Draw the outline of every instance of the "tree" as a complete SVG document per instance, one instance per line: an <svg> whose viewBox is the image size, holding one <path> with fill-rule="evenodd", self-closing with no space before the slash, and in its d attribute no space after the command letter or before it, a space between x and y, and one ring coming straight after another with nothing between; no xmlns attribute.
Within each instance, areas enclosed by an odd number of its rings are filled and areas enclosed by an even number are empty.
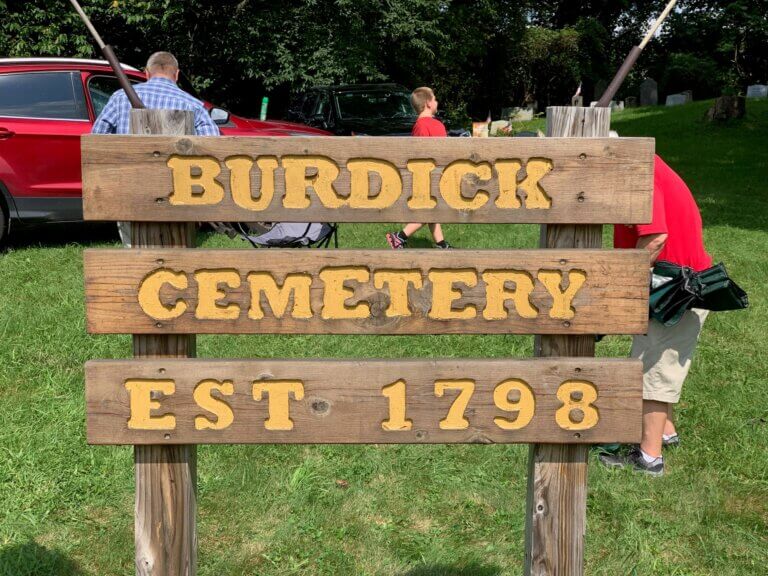
<svg viewBox="0 0 768 576"><path fill-rule="evenodd" d="M490 109L497 116L502 107L523 104L527 98L543 103L566 104L580 81L587 100L596 98L595 84L609 80L631 48L663 6L663 2L646 0L589 0L585 2L490 0L268 0L82 0L84 9L123 61L141 67L152 52L163 48L175 53L191 83L209 99L242 114L257 114L262 95L271 95L271 116L286 106L290 92L316 84L394 81L410 87L433 85L445 110L455 118L484 118ZM658 37L649 45L619 94L636 93L639 82L649 73L659 81L662 92L692 88L698 97L717 95L723 87L744 90L747 83L768 80L768 0L681 0ZM66 0L0 0L0 54L11 56L54 56L99 57L98 50Z"/></svg>

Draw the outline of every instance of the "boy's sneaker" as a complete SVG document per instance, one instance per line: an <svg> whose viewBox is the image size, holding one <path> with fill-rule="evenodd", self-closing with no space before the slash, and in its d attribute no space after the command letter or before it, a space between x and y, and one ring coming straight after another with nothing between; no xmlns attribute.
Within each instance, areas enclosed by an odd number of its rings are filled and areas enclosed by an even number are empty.
<svg viewBox="0 0 768 576"><path fill-rule="evenodd" d="M674 447L678 447L680 444L680 439L678 434L675 434L667 438L663 437L662 440L662 446L666 448L667 447L671 448Z"/></svg>
<svg viewBox="0 0 768 576"><path fill-rule="evenodd" d="M407 245L407 239L402 238L398 233L387 233L386 236L387 241L392 249L404 249Z"/></svg>
<svg viewBox="0 0 768 576"><path fill-rule="evenodd" d="M651 476L658 477L664 475L664 466L663 459L657 458L653 463L647 463L643 457L639 448L633 447L629 452L622 454L600 454L598 457L599 461L608 468L623 468L630 467L636 471L642 472Z"/></svg>
<svg viewBox="0 0 768 576"><path fill-rule="evenodd" d="M451 249L453 248L447 241L443 240L443 241L436 243L436 247L442 249Z"/></svg>

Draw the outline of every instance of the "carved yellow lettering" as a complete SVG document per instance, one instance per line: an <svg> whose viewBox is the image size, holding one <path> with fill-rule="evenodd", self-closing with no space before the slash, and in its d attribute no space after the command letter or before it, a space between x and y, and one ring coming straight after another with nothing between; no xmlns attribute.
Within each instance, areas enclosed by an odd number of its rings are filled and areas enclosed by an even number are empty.
<svg viewBox="0 0 768 576"><path fill-rule="evenodd" d="M256 163L260 171L260 194L258 199L254 199L251 194L251 170L254 162L248 157L229 157L225 163L230 170L230 188L234 203L242 208L253 211L260 211L266 209L273 200L275 189L275 171L278 165L277 158L272 156L259 157Z"/></svg>
<svg viewBox="0 0 768 576"><path fill-rule="evenodd" d="M517 195L517 190L518 186L517 179L517 175L522 165L520 160L496 160L495 167L498 175L499 191L499 195L494 203L498 208L509 209L516 209L521 207L521 202Z"/></svg>
<svg viewBox="0 0 768 576"><path fill-rule="evenodd" d="M252 319L261 319L265 317L261 304L261 293L264 293L273 315L277 318L282 318L287 310L291 296L293 296L293 305L290 315L294 318L312 318L312 313L310 299L310 290L312 279L310 275L301 273L287 274L281 287L269 272L255 272L248 274L247 278L251 292L251 304L248 315Z"/></svg>
<svg viewBox="0 0 768 576"><path fill-rule="evenodd" d="M224 197L224 187L216 179L221 170L218 160L210 157L178 156L173 154L166 163L172 172L172 191L169 197L170 205L213 205L222 201ZM201 173L193 175L193 168Z"/></svg>
<svg viewBox="0 0 768 576"><path fill-rule="evenodd" d="M519 183L519 188L525 193L525 207L528 209L549 209L552 201L540 184L540 180L549 172L553 169L553 164L551 160L542 158L533 158L528 161L526 165L526 175L523 181Z"/></svg>
<svg viewBox="0 0 768 576"><path fill-rule="evenodd" d="M339 208L347 204L348 199L338 196L333 186L333 181L339 176L339 167L330 159L323 156L289 156L282 157L282 163L285 174L285 184L286 190L283 202L284 207L294 209L304 209L310 206L308 188L313 188L321 203L327 208ZM307 175L308 168L316 171L315 175Z"/></svg>
<svg viewBox="0 0 768 576"><path fill-rule="evenodd" d="M383 209L392 205L400 196L402 192L402 178L396 167L391 163L379 160L363 159L353 159L348 161L347 166L351 176L349 205L353 208ZM381 186L377 195L371 197L370 182L370 173L375 173L379 175L381 182Z"/></svg>
<svg viewBox="0 0 768 576"><path fill-rule="evenodd" d="M412 420L406 418L406 384L404 380L397 380L397 381L382 388L382 395L389 399L389 418L382 422L382 429L389 431L404 431L411 430L413 424Z"/></svg>
<svg viewBox="0 0 768 576"><path fill-rule="evenodd" d="M253 399L260 402L264 393L268 394L268 417L265 421L265 429L270 430L293 430L294 424L290 417L290 409L289 405L290 395L293 394L295 400L299 401L304 398L304 386L302 380L271 380L253 382Z"/></svg>
<svg viewBox="0 0 768 576"><path fill-rule="evenodd" d="M142 311L154 319L163 320L170 320L180 316L187 310L187 303L181 298L177 298L173 305L164 305L160 298L160 292L164 284L168 284L174 288L181 290L188 288L187 276L181 272L177 273L166 269L160 269L151 273L141 282L138 292L138 301Z"/></svg>
<svg viewBox="0 0 768 576"><path fill-rule="evenodd" d="M342 319L365 318L370 317L370 308L368 302L360 302L354 305L348 306L345 302L355 294L355 289L344 286L347 281L354 281L360 283L368 282L370 278L370 271L364 267L340 267L338 268L327 268L321 271L319 276L326 286L323 295L323 306L321 314L323 319Z"/></svg>
<svg viewBox="0 0 768 576"><path fill-rule="evenodd" d="M512 419L501 417L494 417L494 423L500 428L504 430L513 430L522 429L530 423L535 413L535 398L533 392L528 384L524 380L518 379L511 379L501 382L494 390L494 403L499 409L510 412L517 412L516 418ZM517 393L517 400L510 400L509 395L514 392Z"/></svg>
<svg viewBox="0 0 768 576"><path fill-rule="evenodd" d="M511 300L518 315L524 318L536 318L538 311L529 300L534 288L533 278L526 272L506 270L487 270L482 275L483 280L486 284L486 306L483 312L483 317L488 320L508 319L508 312L505 306L506 300ZM507 283L514 283L514 289L507 289Z"/></svg>
<svg viewBox="0 0 768 576"><path fill-rule="evenodd" d="M216 417L215 422L206 416L195 416L195 430L222 430L228 428L232 423L234 419L234 415L232 409L229 404L222 399L213 397L212 392L215 390L223 395L230 396L234 393L234 387L232 381L226 380L221 382L213 379L206 379L198 383L193 393L193 397L197 405L201 408L211 413Z"/></svg>
<svg viewBox="0 0 768 576"><path fill-rule="evenodd" d="M492 169L488 162L475 163L467 160L458 160L449 164L443 171L439 184L440 193L447 204L452 208L459 210L475 210L483 206L489 200L489 195L486 190L479 188L475 191L475 195L471 198L464 197L462 193L462 183L467 175L472 175L481 180L490 180L492 176Z"/></svg>
<svg viewBox="0 0 768 576"><path fill-rule="evenodd" d="M409 160L406 165L407 169L412 173L412 195L407 203L409 208L414 209L430 209L437 206L437 202L431 194L431 174L436 166L434 161L425 159Z"/></svg>
<svg viewBox="0 0 768 576"><path fill-rule="evenodd" d="M195 315L196 319L213 320L237 319L240 314L240 306L236 303L223 305L218 302L228 294L219 288L223 285L233 288L238 288L241 282L239 273L234 270L220 269L216 270L203 270L195 272L195 278L198 285L198 301Z"/></svg>
<svg viewBox="0 0 768 576"><path fill-rule="evenodd" d="M475 381L466 379L460 379L458 380L437 380L435 383L435 395L438 397L443 397L446 390L458 390L459 392L456 398L450 406L447 416L438 423L441 430L463 430L469 428L469 422L464 416L466 409L475 389Z"/></svg>
<svg viewBox="0 0 768 576"><path fill-rule="evenodd" d="M597 389L592 383L581 380L569 380L562 383L557 392L557 397L564 405L556 411L555 417L557 424L562 428L568 430L583 430L593 428L599 421L599 412L592 404L598 397ZM576 414L580 414L580 419L573 418Z"/></svg>
<svg viewBox="0 0 768 576"><path fill-rule="evenodd" d="M569 285L565 291L560 290L563 278L563 273L556 270L547 271L542 269L537 276L552 297L553 301L549 316L557 319L570 319L574 317L575 311L571 306L572 300L586 281L586 273L580 270L573 270L569 271L568 276Z"/></svg>
<svg viewBox="0 0 768 576"><path fill-rule="evenodd" d="M427 316L436 319L470 319L476 317L476 305L467 303L462 309L453 309L452 305L454 301L462 296L461 290L454 289L454 283L462 283L470 288L477 284L477 274L475 270L430 270L428 276L432 284L432 305Z"/></svg>
<svg viewBox="0 0 768 576"><path fill-rule="evenodd" d="M142 430L173 430L176 426L176 420L174 414L166 414L159 416L153 416L151 411L161 408L160 402L153 398L153 392L167 396L172 395L175 391L175 381L167 379L160 380L138 379L127 379L124 384L129 393L130 415L127 425L129 429Z"/></svg>
<svg viewBox="0 0 768 576"><path fill-rule="evenodd" d="M410 283L417 289L422 289L422 277L420 271L396 270L382 270L374 272L374 287L377 289L383 289L385 284L388 285L390 301L385 313L386 317L411 316L412 312L409 306L408 287Z"/></svg>

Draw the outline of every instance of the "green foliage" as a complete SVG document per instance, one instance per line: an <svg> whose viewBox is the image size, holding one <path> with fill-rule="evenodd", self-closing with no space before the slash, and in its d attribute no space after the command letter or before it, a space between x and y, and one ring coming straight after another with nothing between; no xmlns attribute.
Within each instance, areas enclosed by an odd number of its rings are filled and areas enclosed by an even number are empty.
<svg viewBox="0 0 768 576"><path fill-rule="evenodd" d="M596 84L609 81L632 45L636 44L663 4L652 0L590 0L586 2L489 0L291 0L279 2L263 0L83 0L82 4L103 36L124 62L141 67L151 52L164 48L175 53L193 84L210 100L242 113L256 114L263 94L271 96L271 115L282 113L291 92L316 84L394 81L410 87L432 85L453 122L485 118L489 110L496 116L502 108L536 100L542 105L567 103L580 82L586 101L596 98ZM658 80L661 94L692 88L697 98L719 95L721 89L743 91L748 83L768 80L768 0L681 0L658 36L649 45L618 96L637 94L638 85L647 74ZM98 56L98 51L67 0L0 0L0 56Z"/></svg>
<svg viewBox="0 0 768 576"><path fill-rule="evenodd" d="M675 92L690 89L696 94L713 94L719 90L722 84L722 80L716 62L711 56L686 53L671 53L668 57L666 66L661 81L668 92Z"/></svg>
<svg viewBox="0 0 768 576"><path fill-rule="evenodd" d="M519 49L519 55L515 63L521 71L525 93L525 100L532 101L538 98L540 106L562 103L563 95L575 92L580 80L579 49L580 33L572 28L553 30L536 26L526 28Z"/></svg>
<svg viewBox="0 0 768 576"><path fill-rule="evenodd" d="M748 84L768 81L768 20L765 16L768 11L768 0L690 0L679 3L680 9L670 17L657 42L652 45L643 65L650 75L659 80L659 91L669 93L685 89L693 89L695 97L717 96L724 91L744 92Z"/></svg>

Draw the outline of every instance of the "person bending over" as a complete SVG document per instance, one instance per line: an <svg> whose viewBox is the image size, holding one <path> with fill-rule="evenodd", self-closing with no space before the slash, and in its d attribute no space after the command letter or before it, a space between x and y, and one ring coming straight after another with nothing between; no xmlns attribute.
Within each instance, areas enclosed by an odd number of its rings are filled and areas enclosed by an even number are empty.
<svg viewBox="0 0 768 576"><path fill-rule="evenodd" d="M628 467L655 476L664 474L663 446L678 444L679 438L671 417L673 405L679 401L683 383L688 373L700 333L709 311L700 309L686 310L679 324L667 327L653 318L649 322L647 334L634 337L630 356L642 360L643 370L642 438L640 445L624 453L599 455L600 462L609 467ZM650 251L652 265L659 259L700 271L711 266L711 259L704 247L700 212L689 189L681 178L657 155L654 164L653 214L651 224L630 226L616 225L614 229L614 248L641 248Z"/></svg>

